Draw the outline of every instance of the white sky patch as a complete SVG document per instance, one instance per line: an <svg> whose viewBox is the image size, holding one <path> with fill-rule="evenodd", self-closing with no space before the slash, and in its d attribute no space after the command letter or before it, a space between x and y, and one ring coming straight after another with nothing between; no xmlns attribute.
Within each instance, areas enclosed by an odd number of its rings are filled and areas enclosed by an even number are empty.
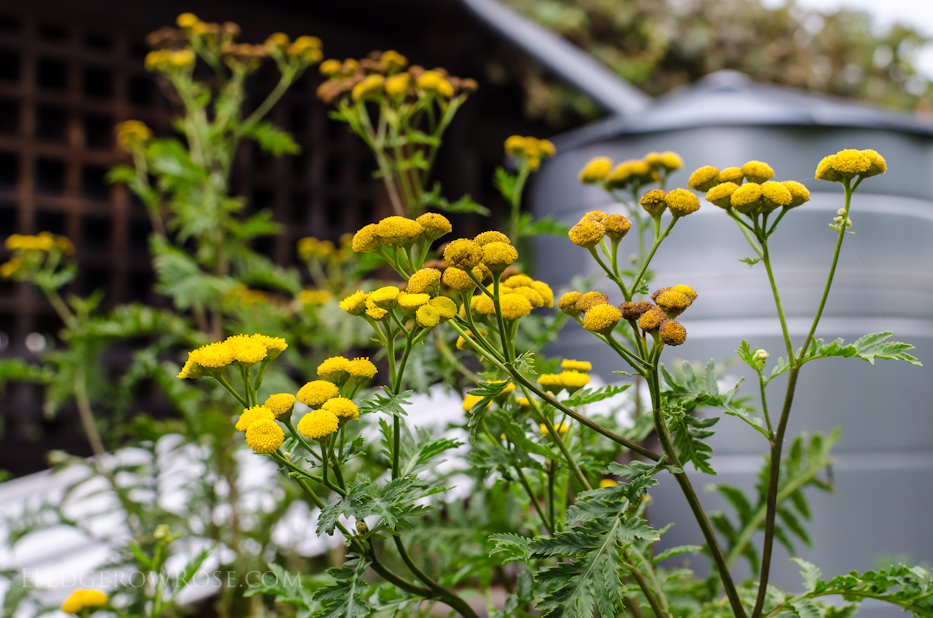
<svg viewBox="0 0 933 618"><path fill-rule="evenodd" d="M922 34L933 37L933 0L794 0L795 4L805 9L828 12L841 8L862 10L873 16L879 29L884 29L893 24L898 23L912 27ZM933 79L933 43L918 50L916 58L918 70L928 78ZM764 0L764 4L770 7L778 7L785 5L785 0Z"/></svg>

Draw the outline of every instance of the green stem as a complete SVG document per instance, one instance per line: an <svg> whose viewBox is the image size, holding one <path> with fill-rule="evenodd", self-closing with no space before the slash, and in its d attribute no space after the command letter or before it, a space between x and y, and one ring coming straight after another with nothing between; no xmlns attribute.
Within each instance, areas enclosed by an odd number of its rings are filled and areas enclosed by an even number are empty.
<svg viewBox="0 0 933 618"><path fill-rule="evenodd" d="M717 567L735 618L746 618L746 613L711 525L673 446L662 413L660 391L657 371L655 368L647 378L650 389L656 432L661 443L664 453L674 466L682 471L674 476L686 498L696 520L700 527L710 553Z"/></svg>
<svg viewBox="0 0 933 618"><path fill-rule="evenodd" d="M663 234L658 237L657 233L660 229L660 220L656 220L656 238L651 249L643 263L630 288L632 296L638 291L642 279L657 249L670 233L678 218L673 218ZM627 301L632 298L626 298Z"/></svg>
<svg viewBox="0 0 933 618"><path fill-rule="evenodd" d="M834 276L846 230L845 221L848 217L848 215L851 205L851 198L858 184L850 188L848 179L843 184L845 191L845 214L843 218L843 223L839 227L839 232L830 269L819 306L816 313L810 330L804 342L802 349L804 356L809 345L814 336L828 297Z"/></svg>
<svg viewBox="0 0 933 618"><path fill-rule="evenodd" d="M788 356L788 362L793 366L796 362L794 355L793 347L779 293L771 265L768 245L766 240L762 240L761 247L762 251L761 258L765 266L775 302L776 307Z"/></svg>
<svg viewBox="0 0 933 618"><path fill-rule="evenodd" d="M415 564L401 540L400 536L393 535L394 542L401 556L403 561L412 573L428 587L433 594L427 596L440 600L458 612L465 618L479 618L472 608L462 598L440 585L432 578L425 573Z"/></svg>
<svg viewBox="0 0 933 618"><path fill-rule="evenodd" d="M250 404L240 396L226 380L221 373L211 376L219 383L229 392L233 395L244 408L249 408Z"/></svg>
<svg viewBox="0 0 933 618"><path fill-rule="evenodd" d="M666 618L670 615L668 610L666 612L652 592L650 587L636 565L624 562L620 564L629 572L640 588L645 596L654 613L657 618Z"/></svg>
<svg viewBox="0 0 933 618"><path fill-rule="evenodd" d="M551 535L554 535L553 518L549 519L537 501L536 497L527 479L519 466L516 463L515 469L520 482L523 486L528 494L531 502L535 507L536 512L539 514L546 528Z"/></svg>
<svg viewBox="0 0 933 618"><path fill-rule="evenodd" d="M308 442L296 431L290 418L286 416L285 418L281 419L283 423L290 432L293 437L303 446L306 451L320 461L324 459L316 453Z"/></svg>

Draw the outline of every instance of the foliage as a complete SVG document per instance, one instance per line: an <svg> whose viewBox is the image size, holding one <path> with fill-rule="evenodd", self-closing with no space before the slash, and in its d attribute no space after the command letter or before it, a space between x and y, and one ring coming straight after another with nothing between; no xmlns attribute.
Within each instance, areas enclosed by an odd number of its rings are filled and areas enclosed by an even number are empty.
<svg viewBox="0 0 933 618"><path fill-rule="evenodd" d="M128 305L104 311L101 296L60 296L76 267L65 241L50 235L7 239L16 261L2 271L42 290L64 322L60 345L34 366L11 360L0 365L0 381L34 381L44 387L50 413L74 401L96 455L92 462L57 453L55 463L81 473L60 495L12 519L10 540L16 543L51 525L64 525L109 545L113 568L135 568L147 574L147 586L122 589L100 613L151 617L184 614L178 596L211 559L236 575L236 585L220 587L219 614L322 617L427 616L444 609L472 618L483 594L491 616L589 618L593 616L842 618L865 597L931 616L929 573L902 565L824 580L817 568L800 560L807 591L790 596L768 582L773 545L811 545L809 493L832 489L828 470L838 433L786 436L798 374L807 363L829 357L915 361L909 344L890 342L891 333L870 334L849 345L815 338L847 228L838 224L834 257L810 331L796 351L787 327L767 245L782 219L810 197L803 185L767 183L774 171L761 161L743 165L728 203L714 196L720 170L702 168L689 181L736 223L768 274L788 355L766 376L768 353L742 340L737 355L757 376L760 412L717 364L664 366L662 356L687 339L681 320L699 294L685 284L654 289L651 262L673 229L701 206L695 193L665 186L682 161L676 153L651 153L640 161L592 160L579 178L606 191L615 212L590 211L568 230L558 221L519 216L524 184L555 149L548 141L513 135L504 145L516 172L496 171L496 185L512 206L506 234L493 230L447 243L454 226L437 210L483 212L471 199L448 202L426 184L446 125L476 84L413 65L392 50L358 60L326 61L320 95L371 149L397 213L336 242L304 238L297 248L307 272L278 267L249 248L251 240L277 231L267 212L247 216L228 186L229 166L242 139L252 139L270 153L286 156L298 146L263 117L298 73L320 58L320 41L274 34L263 47L234 45L232 27L207 24L183 14L183 33L162 33L150 64L172 84L184 108L174 123L184 138L155 138L139 123L118 129L135 165L113 173L145 202L153 221L152 258L170 310ZM729 510L706 514L693 486L697 473L714 475L710 439L724 415L740 419L767 441L769 450L753 493L717 484ZM547 283L530 277L522 237L562 233L594 259L608 285L576 279L590 291L555 295ZM626 385L596 385L588 360L548 358L542 349L570 319L617 354ZM703 535L703 543L656 550L669 522L649 522L652 489L662 481L678 484ZM845 220L860 182L887 169L874 151L843 151L821 162L815 176L843 184ZM463 395L463 420L439 432L412 425L414 394L439 383ZM324 558L307 560L272 534L295 508L316 515L316 526L303 522L303 534L338 546ZM267 53L275 60L283 80L251 116L241 117L243 82ZM134 413L135 391L150 379L177 411L165 421ZM786 399L772 419L765 391L774 377L787 373ZM131 536L99 538L100 520L117 514ZM168 507L166 483L184 460L180 506ZM241 479L263 466L274 476L243 497ZM689 554L710 556L714 567L706 582L691 572ZM113 374L103 354L120 346L130 351L126 365ZM207 83L193 78L194 53L220 74ZM93 494L106 498L101 513L75 512L73 507ZM4 612L31 596L14 576ZM253 586L245 575L264 566L276 579ZM747 560L754 578L744 583L733 574L739 558ZM394 273L385 284L359 279L377 268ZM367 345L376 361L335 355ZM850 605L832 609L819 600L835 593ZM498 607L489 592L497 586L509 593ZM165 577L172 557L182 565L175 579ZM638 250L621 266L627 244ZM303 275L317 287L302 290ZM113 455L104 449L131 444Z"/></svg>
<svg viewBox="0 0 933 618"><path fill-rule="evenodd" d="M573 0L508 0L513 8L575 43L619 75L654 97L691 83L712 72L728 68L748 74L754 80L864 100L908 110L929 108L929 80L917 70L917 52L929 38L907 23L878 28L866 11L843 7L830 12L806 9L789 2L776 7L760 0L691 0L679 3ZM586 97L545 76L527 60L511 63L526 91L526 112L558 126L594 116L597 111Z"/></svg>

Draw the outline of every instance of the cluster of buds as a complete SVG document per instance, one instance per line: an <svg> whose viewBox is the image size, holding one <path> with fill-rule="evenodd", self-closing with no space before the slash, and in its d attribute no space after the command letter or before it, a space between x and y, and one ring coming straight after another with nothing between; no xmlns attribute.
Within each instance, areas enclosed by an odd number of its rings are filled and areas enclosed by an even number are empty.
<svg viewBox="0 0 933 618"><path fill-rule="evenodd" d="M530 170L534 171L538 169L543 158L552 158L556 153L556 148L552 142L529 136L512 135L506 139L504 145L506 155L514 157L519 168L526 166Z"/></svg>
<svg viewBox="0 0 933 618"><path fill-rule="evenodd" d="M44 267L54 268L60 263L62 256L71 256L74 252L74 246L67 237L56 235L49 232L41 232L37 235L27 235L13 234L6 238L5 245L13 254L8 261L0 265L0 277L22 279Z"/></svg>
<svg viewBox="0 0 933 618"><path fill-rule="evenodd" d="M837 229L844 226L846 230L852 226L852 220L847 215L846 208L841 208L837 210L834 220L833 227Z"/></svg>
<svg viewBox="0 0 933 618"><path fill-rule="evenodd" d="M705 166L694 171L687 184L694 189L706 192L705 200L726 210L730 209L753 220L760 214L766 215L779 208L789 210L810 200L809 190L802 184L796 181L788 181L778 182L770 180L774 175L774 171L768 164L758 161L749 161L741 167L731 167L720 170L711 166Z"/></svg>
<svg viewBox="0 0 933 618"><path fill-rule="evenodd" d="M577 320L585 330L604 336L609 336L622 319L634 324L644 332L652 335L656 341L661 340L664 344L674 346L681 345L686 339L686 330L680 323L674 320L693 303L697 296L693 289L685 285L678 285L670 288L661 288L654 292L651 297L654 303L647 301L636 302L632 301L623 303L617 307L611 304L607 295L598 291L584 293L570 292L562 296L558 301L557 306L561 311Z"/></svg>
<svg viewBox="0 0 933 618"><path fill-rule="evenodd" d="M613 161L607 157L597 157L588 162L579 173L579 179L581 183L602 185L606 190L613 191L629 189L636 190L641 187L666 178L670 173L679 169L683 166L683 159L676 153L668 151L662 153L654 152L649 153L642 159L634 159L626 160L614 166Z"/></svg>
<svg viewBox="0 0 933 618"><path fill-rule="evenodd" d="M218 23L204 22L192 13L182 13L176 20L179 29L165 27L151 33L147 36L147 43L154 49L145 58L146 69L168 74L191 71L195 64L197 56L201 56L213 65L221 60L233 70L255 71L264 58L271 57L283 67L290 66L297 71L322 59L321 42L317 37L303 36L291 41L285 33L274 33L262 44L237 43L235 39L240 33L240 27L234 22Z"/></svg>
<svg viewBox="0 0 933 618"><path fill-rule="evenodd" d="M358 60L348 59L341 61L332 58L321 63L320 72L328 79L319 86L317 93L319 98L328 104L348 94L356 102L389 100L396 105L408 99L436 98L440 101L449 100L462 93L467 94L476 90L477 84L473 79L450 76L444 68L426 69L418 65L409 66L407 58L394 50L373 52L366 58Z"/></svg>

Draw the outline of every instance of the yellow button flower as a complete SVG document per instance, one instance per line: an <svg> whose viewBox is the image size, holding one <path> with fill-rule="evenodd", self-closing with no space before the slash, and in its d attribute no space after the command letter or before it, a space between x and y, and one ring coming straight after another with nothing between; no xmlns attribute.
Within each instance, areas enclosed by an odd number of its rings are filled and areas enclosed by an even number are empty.
<svg viewBox="0 0 933 618"><path fill-rule="evenodd" d="M544 298L536 291L532 288L523 286L522 287L512 288L505 288L511 290L511 293L521 295L528 299L532 306L532 308L536 308L543 307L545 304Z"/></svg>
<svg viewBox="0 0 933 618"><path fill-rule="evenodd" d="M684 189L675 189L665 194L665 200L668 207L674 217L683 217L697 211L700 207L700 203L695 194L688 190Z"/></svg>
<svg viewBox="0 0 933 618"><path fill-rule="evenodd" d="M788 206L792 203L793 197L787 188L782 183L771 181L761 184L762 200L762 208L763 212L770 212L777 208Z"/></svg>
<svg viewBox="0 0 933 618"><path fill-rule="evenodd" d="M695 301L698 295L696 291L692 288L688 286L681 284L677 284L672 289L684 294L688 297L691 302Z"/></svg>
<svg viewBox="0 0 933 618"><path fill-rule="evenodd" d="M605 234L605 229L600 223L590 220L582 220L572 227L568 234L569 239L576 245L588 249L596 246Z"/></svg>
<svg viewBox="0 0 933 618"><path fill-rule="evenodd" d="M437 71L431 70L426 70L416 79L416 85L420 90L437 93L440 97L448 98L452 97L454 93L453 87L443 74Z"/></svg>
<svg viewBox="0 0 933 618"><path fill-rule="evenodd" d="M347 369L352 378L359 380L370 380L377 374L377 368L367 357L357 357L350 362Z"/></svg>
<svg viewBox="0 0 933 618"><path fill-rule="evenodd" d="M402 293L398 296L397 301L399 306L408 316L419 308L428 304L431 298L430 295L422 293Z"/></svg>
<svg viewBox="0 0 933 618"><path fill-rule="evenodd" d="M339 385L343 384L349 376L348 369L350 362L348 359L342 356L335 356L324 360L317 368L316 372L318 377L323 380Z"/></svg>
<svg viewBox="0 0 933 618"><path fill-rule="evenodd" d="M683 292L674 289L670 289L657 296L656 303L669 317L674 317L682 312L692 304L692 300Z"/></svg>
<svg viewBox="0 0 933 618"><path fill-rule="evenodd" d="M275 414L272 410L261 405L246 408L241 414L235 425L235 429L239 431L246 431L251 424L258 420L265 419L271 420L275 418Z"/></svg>
<svg viewBox="0 0 933 618"><path fill-rule="evenodd" d="M266 419L259 419L248 426L245 437L247 445L256 453L267 454L277 451L282 445L284 441L284 434L281 428L275 421Z"/></svg>
<svg viewBox="0 0 933 618"><path fill-rule="evenodd" d="M561 382L568 393L573 393L587 385L590 381L589 376L583 372L572 370L568 370L559 374Z"/></svg>
<svg viewBox="0 0 933 618"><path fill-rule="evenodd" d="M334 59L329 59L322 62L319 67L319 72L326 77L334 76L340 73L342 66L341 61Z"/></svg>
<svg viewBox="0 0 933 618"><path fill-rule="evenodd" d="M266 409L272 412L277 419L290 413L294 407L296 401L296 397L289 393L279 393L269 396L263 405Z"/></svg>
<svg viewBox="0 0 933 618"><path fill-rule="evenodd" d="M683 165L683 160L678 154L672 151L667 151L660 153L656 152L652 152L645 155L644 161L650 165L652 169L662 169L669 172L681 169Z"/></svg>
<svg viewBox="0 0 933 618"><path fill-rule="evenodd" d="M586 330L604 335L610 333L620 321L622 317L621 311L613 305L605 304L600 304L588 310L584 313L582 326Z"/></svg>
<svg viewBox="0 0 933 618"><path fill-rule="evenodd" d="M732 206L737 212L748 215L752 215L758 211L762 204L762 195L760 185L753 183L749 183L741 186L733 193L730 199Z"/></svg>
<svg viewBox="0 0 933 618"><path fill-rule="evenodd" d="M501 296L500 301L500 306L503 319L508 320L515 320L529 315L533 308L531 303L528 298L519 294L510 293Z"/></svg>
<svg viewBox="0 0 933 618"><path fill-rule="evenodd" d="M862 177L869 177L886 173L887 168L886 161L877 151L869 149L861 151L863 155L867 157L870 162L870 166L868 170L862 173Z"/></svg>
<svg viewBox="0 0 933 618"><path fill-rule="evenodd" d="M441 272L435 268L423 268L408 278L408 286L407 291L413 294L419 294L425 292L441 279Z"/></svg>
<svg viewBox="0 0 933 618"><path fill-rule="evenodd" d="M566 423L562 423L555 426L555 430L561 435L565 434L569 431L569 427ZM542 423L539 426L540 433L545 436L550 435L547 425Z"/></svg>
<svg viewBox="0 0 933 618"><path fill-rule="evenodd" d="M477 266L482 260L483 254L483 249L471 239L459 239L453 241L446 246L444 253L444 259L449 266L463 270L470 270Z"/></svg>
<svg viewBox="0 0 933 618"><path fill-rule="evenodd" d="M675 346L680 345L685 342L687 334L686 330L679 322L672 320L666 320L660 325L659 334L666 345Z"/></svg>
<svg viewBox="0 0 933 618"><path fill-rule="evenodd" d="M467 291L476 286L465 270L453 267L448 267L444 272L442 278L443 283L452 289L459 291Z"/></svg>
<svg viewBox="0 0 933 618"><path fill-rule="evenodd" d="M582 311L576 310L576 302L583 296L581 293L573 291L562 295L560 299L558 299L557 306L559 310L572 317L578 316Z"/></svg>
<svg viewBox="0 0 933 618"><path fill-rule="evenodd" d="M313 410L302 417L299 422L296 428L299 433L310 439L320 440L334 433L338 430L340 422L337 416L332 412L321 409L319 410Z"/></svg>
<svg viewBox="0 0 933 618"><path fill-rule="evenodd" d="M580 361L569 359L564 359L561 363L561 367L566 370L585 372L592 370L592 363L585 361Z"/></svg>
<svg viewBox="0 0 933 618"><path fill-rule="evenodd" d="M688 188L700 191L708 191L719 183L718 177L720 172L719 169L711 166L703 166L692 173L688 181Z"/></svg>
<svg viewBox="0 0 933 618"><path fill-rule="evenodd" d="M221 369L234 362L234 357L233 350L228 346L226 342L216 342L201 347L193 352L195 362L199 365L205 368L216 369Z"/></svg>
<svg viewBox="0 0 933 618"><path fill-rule="evenodd" d="M423 328L432 328L440 322L440 314L434 308L429 305L419 307L415 315L415 320L417 324Z"/></svg>
<svg viewBox="0 0 933 618"><path fill-rule="evenodd" d="M543 390L552 393L557 393L564 389L563 382L558 374L542 374L536 380Z"/></svg>
<svg viewBox="0 0 933 618"><path fill-rule="evenodd" d="M609 304L609 299L607 295L598 291L592 291L581 295L575 303L575 309L580 313L585 312L598 305Z"/></svg>
<svg viewBox="0 0 933 618"><path fill-rule="evenodd" d="M403 217L397 216L392 216L382 219L377 225L376 233L381 244L385 246L396 247L404 247L411 246L419 237L423 233L424 229L417 221Z"/></svg>
<svg viewBox="0 0 933 618"><path fill-rule="evenodd" d="M368 294L359 290L342 300L339 304L340 308L350 314L358 316L363 314L366 309L366 302Z"/></svg>
<svg viewBox="0 0 933 618"><path fill-rule="evenodd" d="M543 307L552 307L554 303L554 294L550 287L545 283L541 281L533 281L529 286L541 296L544 302Z"/></svg>
<svg viewBox="0 0 933 618"><path fill-rule="evenodd" d="M233 357L234 361L246 366L250 366L263 360L267 355L267 349L261 342L254 339L251 336L242 334L229 337L224 342L228 348Z"/></svg>
<svg viewBox="0 0 933 618"><path fill-rule="evenodd" d="M377 306L386 309L391 308L396 302L400 294L400 289L396 286L384 286L370 293L367 299Z"/></svg>
<svg viewBox="0 0 933 618"><path fill-rule="evenodd" d="M617 486L618 482L612 479L601 479L599 486L601 489Z"/></svg>
<svg viewBox="0 0 933 618"><path fill-rule="evenodd" d="M468 394L464 396L462 408L465 412L470 413L474 407L481 401L482 401L483 397L475 395Z"/></svg>
<svg viewBox="0 0 933 618"><path fill-rule="evenodd" d="M844 178L851 178L855 176L869 171L871 167L871 159L861 151L853 149L839 151L834 157L832 165L834 170Z"/></svg>
<svg viewBox="0 0 933 618"><path fill-rule="evenodd" d="M658 307L652 307L651 309L642 314L638 321L638 325L642 330L650 332L657 330L663 321L668 318L662 309Z"/></svg>
<svg viewBox="0 0 933 618"><path fill-rule="evenodd" d="M441 319L446 320L452 319L457 313L457 307L455 302L449 298L441 296L431 299L430 305L439 315Z"/></svg>
<svg viewBox="0 0 933 618"><path fill-rule="evenodd" d="M774 171L768 164L758 161L753 160L746 163L741 167L742 173L749 182L760 184L771 179L774 175Z"/></svg>
<svg viewBox="0 0 933 618"><path fill-rule="evenodd" d="M357 406L349 399L341 397L337 397L327 401L322 405L321 410L334 414L338 419L345 420L355 420L359 418L359 411Z"/></svg>
<svg viewBox="0 0 933 618"><path fill-rule="evenodd" d="M502 286L511 288L524 287L522 286L530 287L534 281L532 278L525 275L520 274L518 275L513 275L501 282Z"/></svg>
<svg viewBox="0 0 933 618"><path fill-rule="evenodd" d="M397 97L402 96L408 93L412 85L411 76L407 73L400 73L387 78L386 78L384 86L386 94L387 94L391 97Z"/></svg>
<svg viewBox="0 0 933 618"><path fill-rule="evenodd" d="M737 167L729 167L720 171L717 179L719 183L733 183L740 184L744 178L744 174L741 168Z"/></svg>
<svg viewBox="0 0 933 618"><path fill-rule="evenodd" d="M423 227L425 237L431 241L435 240L451 232L453 227L450 222L445 216L435 213L425 213L417 218L416 222Z"/></svg>
<svg viewBox="0 0 933 618"><path fill-rule="evenodd" d="M339 390L337 386L330 382L322 380L317 380L306 383L298 392L297 399L302 403L313 408L318 408L328 400L339 396Z"/></svg>
<svg viewBox="0 0 933 618"><path fill-rule="evenodd" d="M381 70L387 73L394 73L405 68L408 64L408 60L405 56L394 50L387 50L381 54L379 62Z"/></svg>
<svg viewBox="0 0 933 618"><path fill-rule="evenodd" d="M510 245L503 242L492 242L483 246L483 255L482 260L485 265L493 271L500 271L514 262L518 259L518 253L516 249Z"/></svg>
<svg viewBox="0 0 933 618"><path fill-rule="evenodd" d="M732 195L739 189L739 185L733 182L724 182L711 188L706 194L705 200L721 208L728 208L732 207L731 200Z"/></svg>
<svg viewBox="0 0 933 618"><path fill-rule="evenodd" d="M613 214L604 219L601 223L605 229L605 234L613 240L617 241L624 237L631 228L632 224L629 219L621 215Z"/></svg>
<svg viewBox="0 0 933 618"><path fill-rule="evenodd" d="M810 193L806 186L799 182L795 181L785 181L780 183L787 189L793 199L789 205L790 208L797 207L810 200Z"/></svg>
<svg viewBox="0 0 933 618"><path fill-rule="evenodd" d="M60 609L65 613L77 615L84 610L104 606L108 601L108 596L104 593L96 590L86 589L77 589L63 603Z"/></svg>
<svg viewBox="0 0 933 618"><path fill-rule="evenodd" d="M651 217L655 218L660 217L667 207L666 195L664 191L659 189L655 189L647 192L640 198L639 202L642 207Z"/></svg>
<svg viewBox="0 0 933 618"><path fill-rule="evenodd" d="M511 244L511 241L507 235L497 231L486 231L479 234L473 239L475 243L481 247L484 247L491 243L498 242L507 244Z"/></svg>
<svg viewBox="0 0 933 618"><path fill-rule="evenodd" d="M355 253L375 253L380 247L379 238L377 234L378 230L378 224L368 224L356 232L353 237L351 243L351 247Z"/></svg>
<svg viewBox="0 0 933 618"><path fill-rule="evenodd" d="M588 162L579 173L579 182L586 184L594 184L605 178L610 172L612 168L612 160L606 157L595 157Z"/></svg>
<svg viewBox="0 0 933 618"><path fill-rule="evenodd" d="M193 13L187 12L179 15L176 20L176 24L183 29L188 29L192 28L201 21Z"/></svg>
<svg viewBox="0 0 933 618"><path fill-rule="evenodd" d="M352 96L355 101L377 100L381 96L384 91L385 81L382 75L372 74L367 76L353 87L352 92Z"/></svg>
<svg viewBox="0 0 933 618"><path fill-rule="evenodd" d="M491 316L496 314L494 302L490 297L483 293L471 297L471 310L478 314Z"/></svg>

